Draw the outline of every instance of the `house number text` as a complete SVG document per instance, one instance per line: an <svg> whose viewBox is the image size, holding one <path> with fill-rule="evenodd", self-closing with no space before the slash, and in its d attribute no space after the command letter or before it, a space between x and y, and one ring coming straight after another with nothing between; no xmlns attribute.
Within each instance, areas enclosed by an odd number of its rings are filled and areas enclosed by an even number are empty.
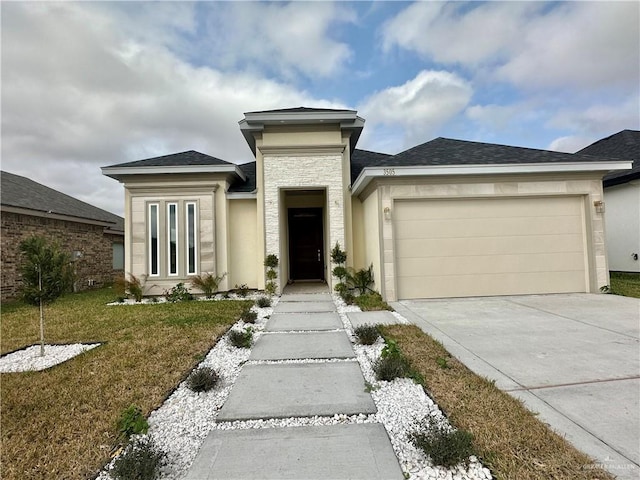
<svg viewBox="0 0 640 480"><path fill-rule="evenodd" d="M384 171L383 172L384 176L396 176L395 169L391 168L386 168L382 170Z"/></svg>

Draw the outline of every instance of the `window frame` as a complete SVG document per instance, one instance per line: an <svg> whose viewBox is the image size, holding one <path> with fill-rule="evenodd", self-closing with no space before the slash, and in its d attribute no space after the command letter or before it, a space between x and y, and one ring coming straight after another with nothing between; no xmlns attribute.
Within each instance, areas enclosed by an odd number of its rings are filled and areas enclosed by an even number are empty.
<svg viewBox="0 0 640 480"><path fill-rule="evenodd" d="M156 202L148 204L148 235L149 239L148 250L148 275L151 277L159 277L161 269L160 234L160 204ZM153 272L154 260L154 243L155 245L155 259L156 273ZM155 226L156 236L154 241L153 233L154 221L155 219ZM155 206L155 216L153 212Z"/></svg>
<svg viewBox="0 0 640 480"><path fill-rule="evenodd" d="M186 259L185 266L186 275L198 275L198 256L199 252L198 243L198 210L196 201L185 201L185 255ZM193 270L190 270L191 262L190 239L190 233L193 237ZM193 227L192 232L190 226L190 214L189 210L191 206L193 210L192 214L193 216Z"/></svg>
<svg viewBox="0 0 640 480"><path fill-rule="evenodd" d="M179 276L180 268L180 259L179 250L180 246L179 235L180 228L179 227L180 223L179 214L179 206L177 202L167 202L167 216L166 220L167 226L167 237L166 241L167 247L167 276L170 277ZM171 214L172 206L174 210L175 234L175 271L172 271L172 236L171 231L172 227L171 220Z"/></svg>

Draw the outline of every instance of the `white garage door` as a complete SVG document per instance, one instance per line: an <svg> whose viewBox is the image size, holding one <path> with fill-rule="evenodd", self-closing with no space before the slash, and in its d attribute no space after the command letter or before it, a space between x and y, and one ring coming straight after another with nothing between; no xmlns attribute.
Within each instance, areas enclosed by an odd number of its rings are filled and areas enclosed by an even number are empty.
<svg viewBox="0 0 640 480"><path fill-rule="evenodd" d="M398 299L549 293L587 292L585 233L582 198L577 197L548 197L396 201L394 211L394 232Z"/></svg>

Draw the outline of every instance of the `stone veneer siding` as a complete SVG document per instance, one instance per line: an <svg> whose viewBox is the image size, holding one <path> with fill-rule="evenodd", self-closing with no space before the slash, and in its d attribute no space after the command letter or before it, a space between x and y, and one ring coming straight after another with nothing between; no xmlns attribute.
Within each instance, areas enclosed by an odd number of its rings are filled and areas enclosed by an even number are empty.
<svg viewBox="0 0 640 480"><path fill-rule="evenodd" d="M589 257L590 291L597 294L599 287L609 284L609 277L606 254L603 215L596 212L593 203L603 199L602 181L588 176L576 174L574 179L559 180L546 177L531 178L515 177L492 181L478 179L458 180L452 178L448 179L428 180L421 179L409 180L396 179L383 181L378 184L378 191L380 195L379 220L382 227L382 260L383 282L384 296L387 301L397 301L395 270L395 241L393 227L393 221L384 219L382 212L386 206L393 212L395 200L416 199L493 198L577 195L585 199L586 252Z"/></svg>
<svg viewBox="0 0 640 480"><path fill-rule="evenodd" d="M279 257L288 253L281 251L280 245L285 242L279 237L282 230L281 221L287 222L286 212L281 212L280 199L280 191L288 189L326 189L326 195L325 216L326 220L325 245L327 251L337 242L341 245L345 245L344 205L342 171L342 155L333 155L285 156L264 154L264 210L265 222L266 254L276 253ZM286 272L280 272L278 280L286 280ZM326 267L330 265L328 257L324 259ZM331 282L331 274L327 272L327 282Z"/></svg>
<svg viewBox="0 0 640 480"><path fill-rule="evenodd" d="M2 267L1 284L1 301L18 298L22 280L18 271L21 263L19 245L25 239L35 235L41 235L58 242L64 251L71 255L75 251L82 251L82 257L75 262L76 286L77 291L101 287L112 282L116 277L124 274L123 270L113 270L113 242L123 243L123 237L118 235L105 234L103 226L8 212L1 212L1 263Z"/></svg>

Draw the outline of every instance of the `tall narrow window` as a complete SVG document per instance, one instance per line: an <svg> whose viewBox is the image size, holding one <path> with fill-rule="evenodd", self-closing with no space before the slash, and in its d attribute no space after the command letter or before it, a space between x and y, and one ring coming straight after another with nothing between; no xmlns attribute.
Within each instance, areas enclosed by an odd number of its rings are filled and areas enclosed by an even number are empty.
<svg viewBox="0 0 640 480"><path fill-rule="evenodd" d="M159 276L159 237L158 233L159 217L158 204L150 204L149 207L149 274L152 276Z"/></svg>
<svg viewBox="0 0 640 480"><path fill-rule="evenodd" d="M186 232L187 254L187 275L197 274L197 232L196 203L188 202L186 205Z"/></svg>
<svg viewBox="0 0 640 480"><path fill-rule="evenodd" d="M168 233L167 237L168 243L168 267L169 275L178 275L178 205L175 203L169 203L167 206L167 217Z"/></svg>

